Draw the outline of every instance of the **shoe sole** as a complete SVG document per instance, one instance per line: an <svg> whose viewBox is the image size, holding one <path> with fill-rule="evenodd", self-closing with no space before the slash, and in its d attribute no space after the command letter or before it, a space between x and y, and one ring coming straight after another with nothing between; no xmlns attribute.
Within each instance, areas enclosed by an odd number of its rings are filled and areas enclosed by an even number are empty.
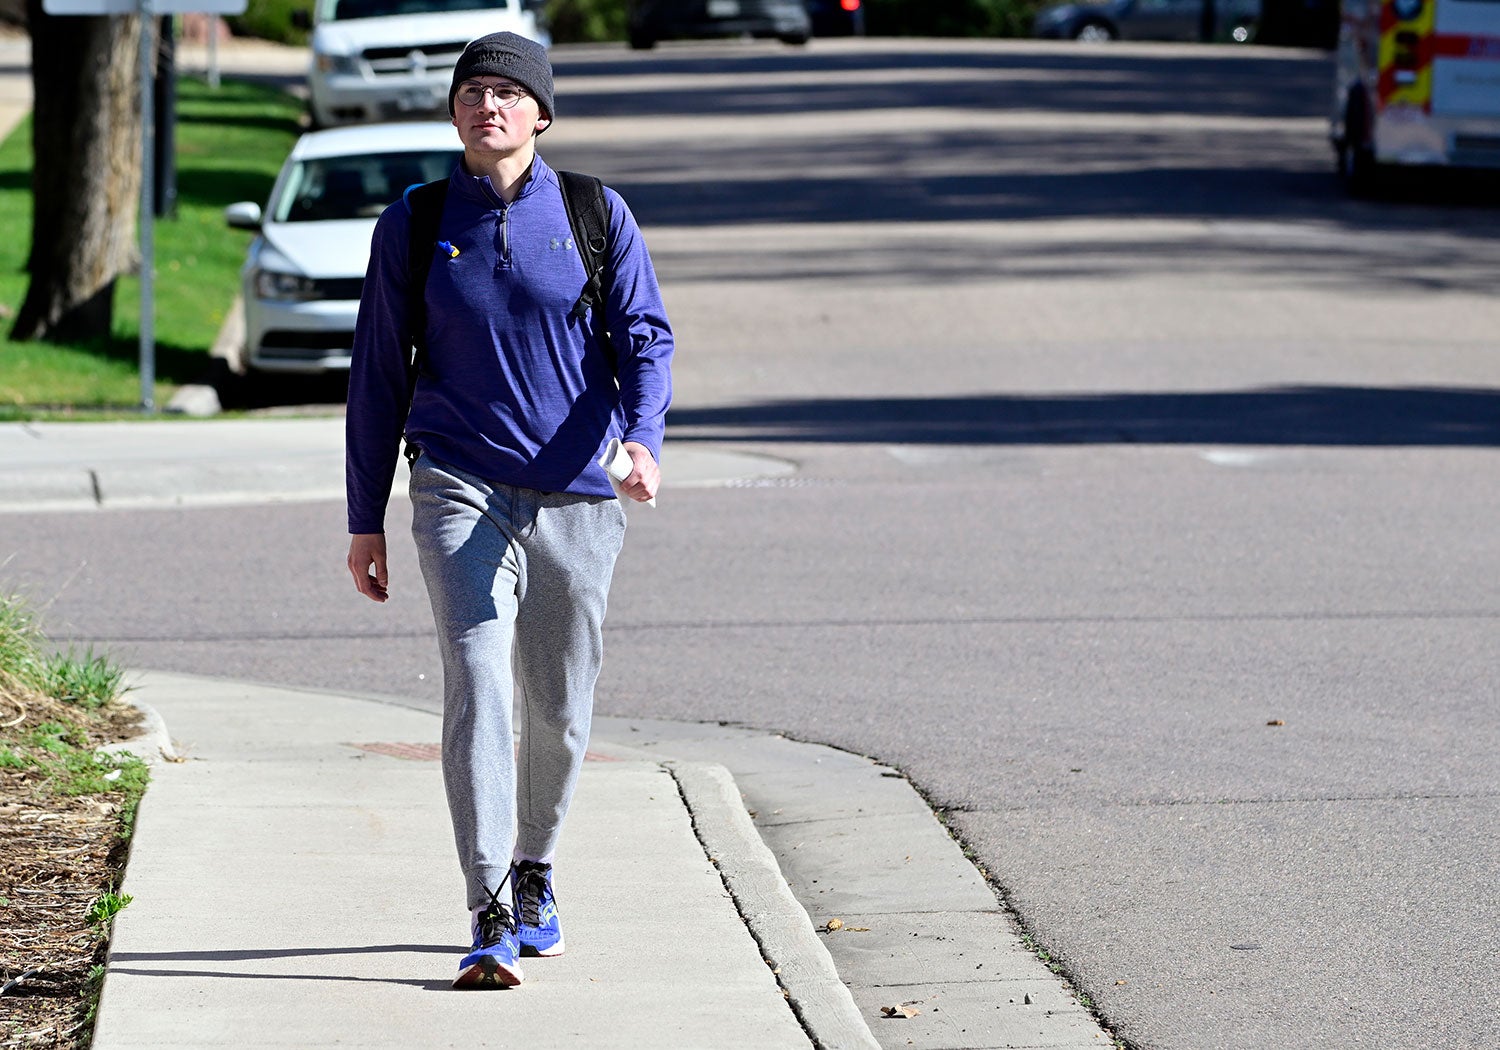
<svg viewBox="0 0 1500 1050"><path fill-rule="evenodd" d="M548 948L540 948L524 943L520 947L520 956L525 957L532 957L551 958L563 955L565 946L563 941L560 937L557 942Z"/></svg>
<svg viewBox="0 0 1500 1050"><path fill-rule="evenodd" d="M523 978L520 969L504 966L494 957L486 956L460 973L453 983L453 988L479 988L486 989L515 987L522 983Z"/></svg>

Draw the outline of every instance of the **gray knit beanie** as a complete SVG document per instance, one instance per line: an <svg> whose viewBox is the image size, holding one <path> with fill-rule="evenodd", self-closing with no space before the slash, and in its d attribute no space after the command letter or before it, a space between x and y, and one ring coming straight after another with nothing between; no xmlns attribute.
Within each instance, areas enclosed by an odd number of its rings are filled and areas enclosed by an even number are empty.
<svg viewBox="0 0 1500 1050"><path fill-rule="evenodd" d="M456 91L463 81L481 75L506 77L525 88L537 101L543 115L550 120L554 118L553 77L546 49L542 44L513 32L506 31L487 35L469 43L458 60L448 95L448 112L453 117Z"/></svg>

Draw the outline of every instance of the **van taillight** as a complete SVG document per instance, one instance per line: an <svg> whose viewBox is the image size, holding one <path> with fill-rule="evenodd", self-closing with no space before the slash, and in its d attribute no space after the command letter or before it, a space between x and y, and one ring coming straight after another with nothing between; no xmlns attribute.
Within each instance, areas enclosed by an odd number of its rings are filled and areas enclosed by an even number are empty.
<svg viewBox="0 0 1500 1050"><path fill-rule="evenodd" d="M843 10L850 13L857 11L860 7L861 0L840 0L840 5Z"/></svg>

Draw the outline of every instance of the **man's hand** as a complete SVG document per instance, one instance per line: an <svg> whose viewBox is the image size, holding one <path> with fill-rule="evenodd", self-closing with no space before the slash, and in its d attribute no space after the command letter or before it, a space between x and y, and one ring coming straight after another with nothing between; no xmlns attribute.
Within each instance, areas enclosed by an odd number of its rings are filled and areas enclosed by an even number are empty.
<svg viewBox="0 0 1500 1050"><path fill-rule="evenodd" d="M385 602L388 597L388 582L386 536L382 533L352 535L347 561L348 568L360 593L377 602ZM369 572L373 565L373 575Z"/></svg>
<svg viewBox="0 0 1500 1050"><path fill-rule="evenodd" d="M659 468L649 449L639 442L628 441L623 443L623 449L630 455L633 465L633 469L629 476L619 483L622 491L633 500L641 503L656 497L661 477Z"/></svg>

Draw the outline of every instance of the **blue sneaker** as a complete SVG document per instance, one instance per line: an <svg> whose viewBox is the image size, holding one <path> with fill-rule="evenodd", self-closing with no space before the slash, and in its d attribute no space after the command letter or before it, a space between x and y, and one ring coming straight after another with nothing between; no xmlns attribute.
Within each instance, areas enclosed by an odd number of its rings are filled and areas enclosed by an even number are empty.
<svg viewBox="0 0 1500 1050"><path fill-rule="evenodd" d="M556 902L551 882L551 865L528 861L517 861L511 871L515 909L519 924L517 934L523 956L555 957L564 953L564 943Z"/></svg>
<svg viewBox="0 0 1500 1050"><path fill-rule="evenodd" d="M499 888L490 894L490 901L475 921L472 950L460 962L458 975L452 986L456 988L476 987L481 988L515 987L522 983L523 977L518 961L520 949L516 934L516 923L509 906L496 900Z"/></svg>

